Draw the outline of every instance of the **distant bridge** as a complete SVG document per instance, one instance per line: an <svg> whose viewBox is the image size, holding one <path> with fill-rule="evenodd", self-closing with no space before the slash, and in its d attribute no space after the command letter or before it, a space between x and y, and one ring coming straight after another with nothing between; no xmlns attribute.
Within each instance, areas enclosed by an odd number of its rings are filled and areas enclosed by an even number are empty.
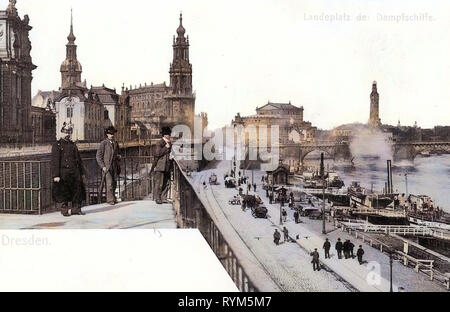
<svg viewBox="0 0 450 312"><path fill-rule="evenodd" d="M393 145L394 155L397 158L404 158L413 159L417 156L421 154L438 154L436 153L450 154L450 142L446 142L440 141L442 142L412 142L396 143Z"/></svg>
<svg viewBox="0 0 450 312"><path fill-rule="evenodd" d="M299 159L302 164L306 156L312 152L316 151L323 152L334 159L341 157L347 159L351 159L352 157L350 147L348 142L320 141L316 143L292 143L280 144L280 151L282 155L289 156L293 156ZM419 141L415 142L400 142L402 143L392 142L391 144L393 152L394 158L399 159L412 159L421 154L436 154L441 153L446 154L450 154L450 142L440 141L442 142L422 142Z"/></svg>

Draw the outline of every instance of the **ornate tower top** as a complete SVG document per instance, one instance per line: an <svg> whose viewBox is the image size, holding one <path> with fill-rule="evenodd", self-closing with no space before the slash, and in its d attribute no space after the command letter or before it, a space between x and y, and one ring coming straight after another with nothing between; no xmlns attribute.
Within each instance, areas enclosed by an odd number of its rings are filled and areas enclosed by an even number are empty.
<svg viewBox="0 0 450 312"><path fill-rule="evenodd" d="M77 47L75 43L76 38L73 31L73 11L71 10L70 32L67 38L68 42L66 45L66 58L62 64L60 69L61 73L62 80L61 89L72 89L72 87L76 86L81 84L81 79L82 67L80 63L77 59Z"/></svg>
<svg viewBox="0 0 450 312"><path fill-rule="evenodd" d="M177 95L192 96L192 66L189 60L189 39L185 37L186 30L183 25L183 17L180 12L179 22L180 21L179 27L177 29L177 38L174 37L173 48L173 61L170 67L171 84L172 94Z"/></svg>
<svg viewBox="0 0 450 312"><path fill-rule="evenodd" d="M69 42L67 43L71 44L74 44L76 39L76 38L73 33L73 11L71 8L71 17L70 32L69 36L67 38Z"/></svg>
<svg viewBox="0 0 450 312"><path fill-rule="evenodd" d="M180 19L179 17L180 23L180 24L177 30L178 38L183 37L184 39L185 29L182 24L182 13L180 13Z"/></svg>

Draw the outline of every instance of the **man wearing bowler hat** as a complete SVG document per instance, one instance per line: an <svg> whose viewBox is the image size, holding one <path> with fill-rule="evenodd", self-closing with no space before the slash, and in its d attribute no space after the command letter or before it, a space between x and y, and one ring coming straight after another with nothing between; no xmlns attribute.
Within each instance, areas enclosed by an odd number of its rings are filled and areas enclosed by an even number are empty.
<svg viewBox="0 0 450 312"><path fill-rule="evenodd" d="M109 126L105 131L107 138L102 141L97 151L96 158L97 162L100 167L102 171L102 182L101 188L103 188L103 185L106 181L106 187L107 203L111 205L116 205L117 201L115 194L117 183L117 177L120 173L120 164L119 145L115 139L115 135L117 131L113 126Z"/></svg>
<svg viewBox="0 0 450 312"><path fill-rule="evenodd" d="M61 132L61 139L52 145L51 160L51 170L53 182L52 193L53 198L56 203L58 208L63 216L68 217L72 215L85 215L81 210L82 201L85 199L85 189L83 181L84 171L80 154L76 145L71 139L73 129L72 125L64 123Z"/></svg>
<svg viewBox="0 0 450 312"><path fill-rule="evenodd" d="M172 150L171 136L171 132L172 132L170 127L162 127L162 139L158 143L156 147L155 158L153 164L152 172L154 170L154 198L157 204L168 203L167 198L170 183L171 163L171 159L170 155Z"/></svg>

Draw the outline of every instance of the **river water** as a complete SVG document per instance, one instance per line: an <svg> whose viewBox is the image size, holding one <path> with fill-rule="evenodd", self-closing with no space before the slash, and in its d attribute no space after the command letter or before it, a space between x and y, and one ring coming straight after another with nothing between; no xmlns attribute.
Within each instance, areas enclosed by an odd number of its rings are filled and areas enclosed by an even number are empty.
<svg viewBox="0 0 450 312"><path fill-rule="evenodd" d="M406 189L405 172L407 175L408 194L425 195L430 196L438 206L450 213L450 155L441 155L439 156L423 157L417 156L414 161L401 160L393 163L393 184L395 192L406 193ZM325 164L332 170L336 171L345 183L346 187L350 185L352 181L359 181L362 186L370 189L372 186L375 191L382 191L387 180L387 172L386 159L369 159L355 158L353 167L349 163L339 162L335 162L330 159L325 159ZM310 164L318 165L317 160L310 160L306 162Z"/></svg>

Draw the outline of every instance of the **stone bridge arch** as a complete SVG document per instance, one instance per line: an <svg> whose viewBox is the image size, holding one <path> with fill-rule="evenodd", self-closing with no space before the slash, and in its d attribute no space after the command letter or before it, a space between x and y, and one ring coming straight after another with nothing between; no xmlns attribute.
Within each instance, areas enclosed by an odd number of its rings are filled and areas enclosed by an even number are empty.
<svg viewBox="0 0 450 312"><path fill-rule="evenodd" d="M323 152L329 156L334 160L335 158L336 152L336 148L334 147L324 147L316 146L314 147L301 147L300 154L300 160L301 164L303 164L306 157L307 156L313 152L317 151L322 152Z"/></svg>
<svg viewBox="0 0 450 312"><path fill-rule="evenodd" d="M402 143L394 145L394 159L408 159L413 160L419 155L424 152L432 154L439 152L443 153L450 154L450 142L421 142L417 143Z"/></svg>

